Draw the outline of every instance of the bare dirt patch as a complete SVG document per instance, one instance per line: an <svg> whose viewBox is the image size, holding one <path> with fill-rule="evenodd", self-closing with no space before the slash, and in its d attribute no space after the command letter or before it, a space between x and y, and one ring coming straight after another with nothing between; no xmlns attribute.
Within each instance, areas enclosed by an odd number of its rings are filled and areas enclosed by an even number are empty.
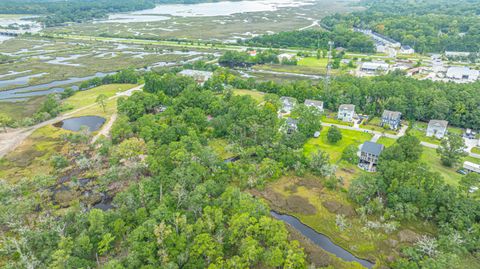
<svg viewBox="0 0 480 269"><path fill-rule="evenodd" d="M400 242L404 243L405 242L410 243L414 243L418 241L420 237L418 234L408 229L404 229L399 232L398 235Z"/></svg>
<svg viewBox="0 0 480 269"><path fill-rule="evenodd" d="M322 204L328 211L332 213L344 215L348 217L351 217L356 215L355 211L352 206L343 204L336 201L328 200L330 201L326 201L322 202Z"/></svg>

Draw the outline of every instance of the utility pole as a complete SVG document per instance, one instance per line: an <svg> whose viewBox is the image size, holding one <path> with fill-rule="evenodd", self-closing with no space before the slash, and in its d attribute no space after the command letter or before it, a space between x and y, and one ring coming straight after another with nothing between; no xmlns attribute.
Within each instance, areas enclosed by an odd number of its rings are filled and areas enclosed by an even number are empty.
<svg viewBox="0 0 480 269"><path fill-rule="evenodd" d="M329 85L330 81L330 73L332 66L331 60L332 56L332 50L334 43L333 41L329 41L328 43L329 47L328 56L327 66L326 73L324 80L324 89L325 91L328 90Z"/></svg>

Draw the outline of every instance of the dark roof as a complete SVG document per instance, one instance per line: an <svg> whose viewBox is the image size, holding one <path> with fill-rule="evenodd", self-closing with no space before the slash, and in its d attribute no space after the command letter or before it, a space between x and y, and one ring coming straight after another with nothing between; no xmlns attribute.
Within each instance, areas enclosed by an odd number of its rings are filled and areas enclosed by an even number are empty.
<svg viewBox="0 0 480 269"><path fill-rule="evenodd" d="M384 147L384 145L375 143L374 142L366 141L362 146L361 151L367 153L368 153L379 156L382 151L383 151Z"/></svg>

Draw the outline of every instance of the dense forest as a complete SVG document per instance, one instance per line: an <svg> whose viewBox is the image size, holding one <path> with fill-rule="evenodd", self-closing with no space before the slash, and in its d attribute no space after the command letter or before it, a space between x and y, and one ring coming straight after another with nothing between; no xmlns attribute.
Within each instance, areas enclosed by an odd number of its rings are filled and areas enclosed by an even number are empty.
<svg viewBox="0 0 480 269"><path fill-rule="evenodd" d="M333 41L336 47L341 47L345 48L349 51L355 52L370 53L375 52L374 44L372 40L363 34L354 32L352 30L339 26L335 26L332 31L309 30L280 32L275 34L258 36L244 41L240 40L238 43L253 46L257 46L279 48L286 48L290 47L316 49L328 49L328 41Z"/></svg>
<svg viewBox="0 0 480 269"><path fill-rule="evenodd" d="M392 0L366 0L361 3L366 6L366 10L344 15L336 14L322 19L322 23L328 26L343 25L347 27L355 27L371 29L379 33L395 39L403 44L412 46L420 53L451 51L462 51L477 52L480 48L480 21L478 17L480 10L480 2L476 1L462 0L457 1L441 0L412 1L404 0L397 1Z"/></svg>

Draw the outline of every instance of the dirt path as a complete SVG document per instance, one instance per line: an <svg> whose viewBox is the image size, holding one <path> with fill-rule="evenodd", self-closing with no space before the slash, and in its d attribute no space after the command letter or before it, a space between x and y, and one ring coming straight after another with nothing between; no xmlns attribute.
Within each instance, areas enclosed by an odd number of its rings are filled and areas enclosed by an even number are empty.
<svg viewBox="0 0 480 269"><path fill-rule="evenodd" d="M108 137L111 129L113 125L117 118L117 113L114 113L110 118L109 120L102 128L98 133L98 134L94 136L91 142L91 143L95 143L98 138L102 136Z"/></svg>
<svg viewBox="0 0 480 269"><path fill-rule="evenodd" d="M78 112L92 107L97 104L91 104L86 106L85 106L69 112L52 119L46 121L30 127L14 129L10 130L5 133L0 133L0 158L1 158L16 148L29 136L36 130L40 128L68 118ZM144 85L140 85L126 91L118 93L114 96L110 97L109 100L117 98L121 96L130 96L134 92L142 89ZM108 123L102 128L101 134L107 135L110 130L111 126L117 115L113 114ZM114 115L115 117L112 121ZM98 138L94 138L95 140Z"/></svg>

